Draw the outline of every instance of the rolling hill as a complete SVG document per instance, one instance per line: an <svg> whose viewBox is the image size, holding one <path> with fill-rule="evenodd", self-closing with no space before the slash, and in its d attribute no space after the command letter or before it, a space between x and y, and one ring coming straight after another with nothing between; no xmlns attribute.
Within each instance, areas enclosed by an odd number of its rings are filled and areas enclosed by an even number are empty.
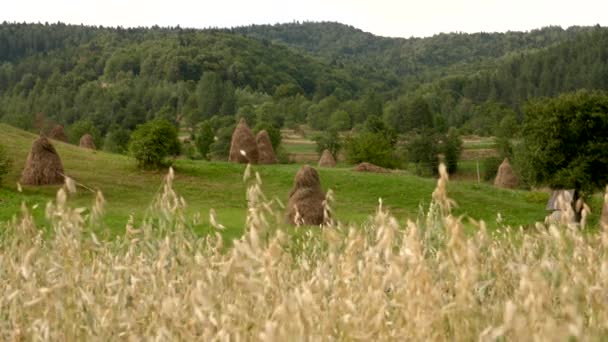
<svg viewBox="0 0 608 342"><path fill-rule="evenodd" d="M147 211L164 178L166 171L154 172L137 170L134 161L125 156L83 149L73 145L55 142L56 147L62 159L67 174L88 188L101 190L107 202L104 223L115 233L122 232L130 215L139 220L145 217ZM401 220L411 219L415 220L429 203L436 180L417 177L404 172L389 174L356 173L347 168L319 169L323 187L332 189L335 194L335 218L346 224L363 222L375 212L379 198ZM246 187L242 179L245 165L217 162L175 160L174 167L176 176L174 184L176 191L188 202L188 215L200 214L201 223L193 228L200 232L209 231L208 213L210 208L216 209L218 221L228 227L226 237L238 236L244 226L246 210ZM548 194L523 191L504 190L469 181L454 181L449 184L449 194L459 205L455 213L485 220L491 227L496 227L497 213L501 215L504 224L515 226L522 225L526 226L544 218L544 206ZM0 143L4 145L14 162L11 172L6 176L0 189L0 221L8 220L19 212L22 200L26 202L40 224L45 224L44 213L46 202L53 199L59 186L32 187L23 185L23 192L18 192L16 186L30 146L37 136L3 124L0 127ZM300 165L253 166L263 181L262 188L268 199L276 198L285 204L295 174ZM82 187L69 200L69 204L75 207L90 207L95 195Z"/></svg>

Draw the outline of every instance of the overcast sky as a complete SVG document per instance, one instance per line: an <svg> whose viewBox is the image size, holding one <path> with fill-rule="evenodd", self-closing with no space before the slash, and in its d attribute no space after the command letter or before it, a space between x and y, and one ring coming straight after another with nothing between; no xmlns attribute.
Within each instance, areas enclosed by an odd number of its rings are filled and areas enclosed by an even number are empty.
<svg viewBox="0 0 608 342"><path fill-rule="evenodd" d="M255 24L270 24L296 21L335 21L354 26L377 35L397 37L428 36L442 32L486 32L523 31L550 25L559 25L565 28L574 25L596 25L608 26L608 0L581 0L573 1L551 0L402 0L301 0L297 1L277 0L216 0L212 1L180 0L165 1L155 0L4 0L0 12L0 21L37 22L58 22L80 24L129 27L136 26L175 26L200 28L213 27L228 27Z"/></svg>

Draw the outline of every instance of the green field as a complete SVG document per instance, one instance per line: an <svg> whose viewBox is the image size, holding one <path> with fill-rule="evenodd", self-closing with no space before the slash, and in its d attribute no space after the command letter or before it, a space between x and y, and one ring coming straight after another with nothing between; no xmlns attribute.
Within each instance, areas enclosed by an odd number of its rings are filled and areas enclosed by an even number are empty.
<svg viewBox="0 0 608 342"><path fill-rule="evenodd" d="M54 142L64 164L65 172L79 183L91 189L101 189L106 200L106 211L104 222L114 233L121 233L130 215L134 215L136 221L142 219L159 189L167 170L155 171L141 171L136 168L134 160L126 156L82 149L72 145ZM332 189L335 194L335 217L344 224L364 222L376 209L380 197L400 221L419 218L421 210L429 204L435 180L411 175L405 172L390 174L376 174L356 173L347 168L319 169L323 187ZM176 191L188 202L188 215L199 213L202 219L195 229L203 232L209 229L208 218L209 208L215 208L219 222L227 227L226 236L239 236L244 226L246 211L246 187L242 178L246 166L224 162L213 162L176 160L174 166L176 177L174 184ZM545 218L544 205L548 194L498 189L486 184L478 184L474 181L452 181L449 186L449 195L459 203L455 213L486 221L490 227L495 226L498 212L503 219L503 223L511 226L530 225ZM5 177L0 193L0 221L10 220L20 210L21 202L25 202L33 213L39 224L45 224L44 214L46 203L54 198L58 186L31 187L23 185L23 192L16 191L19 175L35 135L4 125L0 125L0 143L4 145L13 160L13 170ZM285 204L298 164L289 165L253 166L254 171L258 171L263 182L262 188L267 198L275 198ZM83 187L68 200L73 207L90 207L95 195Z"/></svg>

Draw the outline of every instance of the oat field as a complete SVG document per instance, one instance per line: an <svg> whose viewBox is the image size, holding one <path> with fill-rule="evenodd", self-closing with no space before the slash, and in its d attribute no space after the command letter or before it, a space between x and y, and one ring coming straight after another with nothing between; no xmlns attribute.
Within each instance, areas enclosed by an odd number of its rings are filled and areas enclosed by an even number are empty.
<svg viewBox="0 0 608 342"><path fill-rule="evenodd" d="M490 233L480 221L474 234L464 234L462 218L454 216L444 168L433 192L428 194L432 204L420 219L401 225L380 202L371 219L359 226L347 226L334 221L323 227L285 227L279 202L265 198L260 175L248 167L243 179L247 187L246 230L228 247L221 238L222 224L210 209L209 220L218 232L200 237L189 228L202 218L187 215L185 200L173 189L174 173L170 170L145 219L125 222L125 234L112 239L103 237L104 196L99 191L89 209L69 206L75 185L69 180L45 210L52 229L46 233L37 228L27 206L0 232L0 340L143 340L228 341L251 340L276 341L311 340L483 340L605 340L608 336L608 232L586 234L581 227L564 224L550 225L537 224L535 229L512 236L506 226ZM332 205L331 192L327 199L329 216Z"/></svg>

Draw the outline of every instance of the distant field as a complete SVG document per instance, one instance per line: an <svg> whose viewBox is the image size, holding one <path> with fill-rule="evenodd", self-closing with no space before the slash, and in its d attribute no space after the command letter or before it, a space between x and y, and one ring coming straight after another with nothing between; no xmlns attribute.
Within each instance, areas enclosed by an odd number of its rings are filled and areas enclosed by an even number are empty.
<svg viewBox="0 0 608 342"><path fill-rule="evenodd" d="M88 187L102 190L107 202L104 222L114 234L122 232L130 214L141 220L158 190L166 171L139 171L130 157L86 150L71 145L55 142L67 174ZM386 174L369 174L352 172L349 168L319 169L324 189L331 188L335 193L335 217L345 223L361 223L374 213L380 197L400 220L416 219L424 206L428 205L436 180L421 178L404 173ZM238 236L244 227L246 206L245 195L246 188L242 180L245 165L217 162L178 160L175 164L175 188L188 204L188 214L193 215L198 213L202 218L197 230L203 232L209 229L208 214L210 208L214 208L221 223L228 227L225 236L230 237ZM544 194L497 189L487 184L478 184L474 181L454 181L449 184L450 194L459 205L455 213L487 221L490 226L494 225L499 212L506 223L514 226L527 225L544 218ZM5 125L0 125L0 141L8 150L14 161L13 168L4 181L0 193L0 221L8 220L18 212L22 201L31 209L39 223L44 224L44 213L46 202L54 198L58 186L32 187L23 187L23 193L17 192L16 186L22 166L35 136ZM296 164L269 166L255 166L254 170L260 173L263 184L262 188L268 198L276 198L285 204L295 174L300 166ZM93 194L81 188L69 203L76 207L89 207L93 200Z"/></svg>

